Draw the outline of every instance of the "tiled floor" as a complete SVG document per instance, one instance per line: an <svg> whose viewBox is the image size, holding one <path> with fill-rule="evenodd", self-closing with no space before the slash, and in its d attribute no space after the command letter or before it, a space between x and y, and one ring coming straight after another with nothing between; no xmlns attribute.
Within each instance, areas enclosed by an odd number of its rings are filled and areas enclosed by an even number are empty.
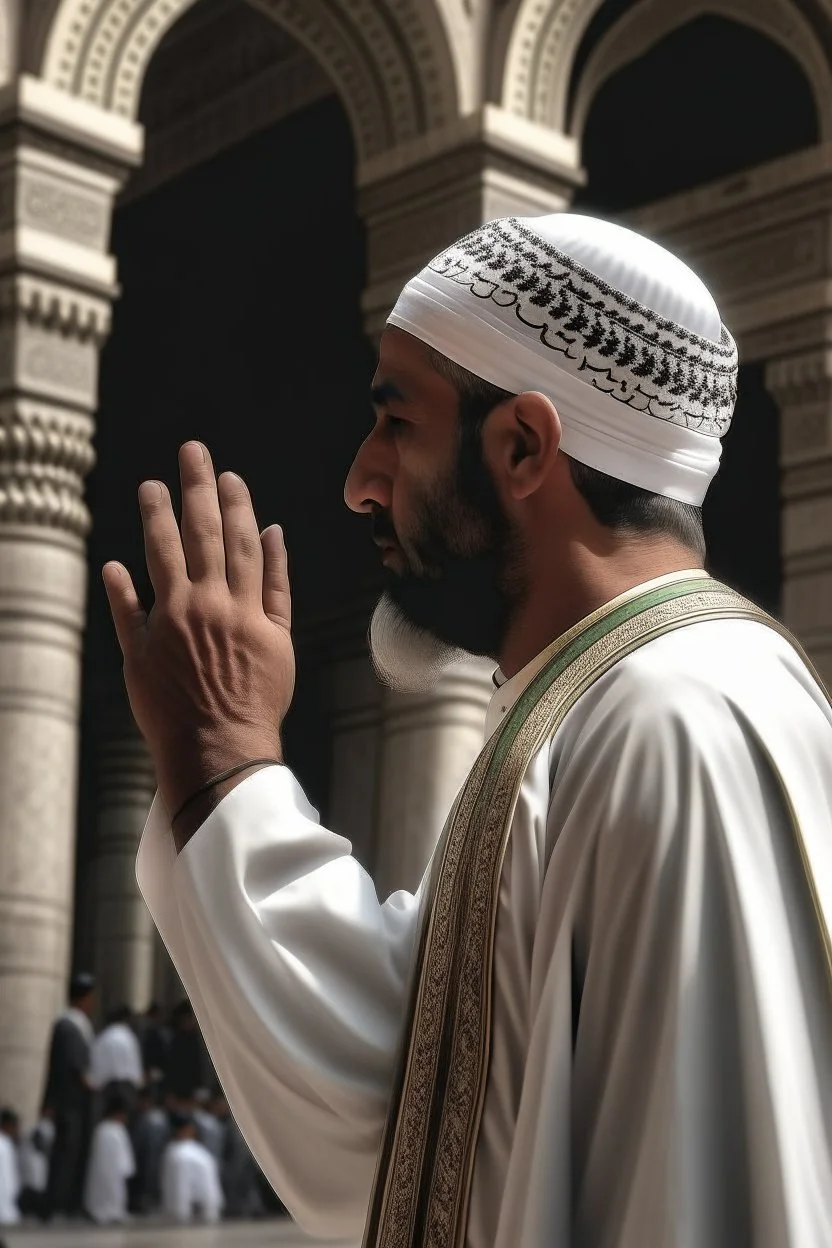
<svg viewBox="0 0 832 1248"><path fill-rule="evenodd" d="M0 1244L5 1248L316 1248L320 1241L309 1239L288 1221L226 1222L213 1227L201 1226L177 1227L144 1220L124 1228L99 1228L89 1225L56 1227L24 1226L14 1229L0 1228ZM335 1242L329 1240L326 1248L356 1248L349 1241Z"/></svg>

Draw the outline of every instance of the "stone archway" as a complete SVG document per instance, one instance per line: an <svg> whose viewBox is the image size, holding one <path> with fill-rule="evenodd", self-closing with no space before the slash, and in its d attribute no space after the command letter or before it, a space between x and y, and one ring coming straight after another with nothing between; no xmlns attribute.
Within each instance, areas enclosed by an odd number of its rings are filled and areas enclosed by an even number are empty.
<svg viewBox="0 0 832 1248"><path fill-rule="evenodd" d="M582 40L603 0L513 0L504 13L498 34L503 46L492 86L505 109L558 132L566 132L569 86L575 57ZM827 19L822 33L805 17L799 0L683 0L672 5L636 0L630 11L617 21L604 45L603 58L595 63L594 73L614 61L617 48L627 61L639 52L621 52L622 44L628 49L679 26L698 13L720 14L746 21L786 46L802 65L814 87L819 106L830 101L830 69L822 35L828 38L832 21L831 0L822 0Z"/></svg>

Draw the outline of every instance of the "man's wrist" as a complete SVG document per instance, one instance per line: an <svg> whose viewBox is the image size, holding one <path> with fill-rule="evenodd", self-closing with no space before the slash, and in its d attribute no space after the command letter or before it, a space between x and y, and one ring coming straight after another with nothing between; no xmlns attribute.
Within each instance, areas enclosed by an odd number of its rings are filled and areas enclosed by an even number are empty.
<svg viewBox="0 0 832 1248"><path fill-rule="evenodd" d="M276 753L273 762L263 760L253 761L230 777L216 782L196 793L180 810L171 824L174 843L177 853L181 851L196 832L225 797L238 785L264 767L282 762L282 753Z"/></svg>

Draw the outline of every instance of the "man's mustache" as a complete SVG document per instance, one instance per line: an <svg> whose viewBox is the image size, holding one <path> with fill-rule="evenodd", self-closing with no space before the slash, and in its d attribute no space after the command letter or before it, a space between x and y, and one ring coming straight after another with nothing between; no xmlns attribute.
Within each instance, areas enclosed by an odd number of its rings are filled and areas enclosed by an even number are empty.
<svg viewBox="0 0 832 1248"><path fill-rule="evenodd" d="M392 519L387 512L379 510L372 513L372 538L375 543L391 542L400 545L398 537Z"/></svg>

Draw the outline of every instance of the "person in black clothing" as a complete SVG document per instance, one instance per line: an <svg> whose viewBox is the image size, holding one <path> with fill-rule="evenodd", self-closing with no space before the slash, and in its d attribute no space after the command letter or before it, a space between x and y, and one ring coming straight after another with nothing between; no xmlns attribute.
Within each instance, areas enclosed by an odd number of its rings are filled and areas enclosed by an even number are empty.
<svg viewBox="0 0 832 1248"><path fill-rule="evenodd" d="M192 1005L189 1000L183 1000L173 1011L171 1016L172 1034L166 1055L164 1084L166 1093L173 1096L180 1102L190 1103L197 1089L208 1085L207 1056Z"/></svg>
<svg viewBox="0 0 832 1248"><path fill-rule="evenodd" d="M171 1037L171 1030L165 1023L161 1008L155 1001L150 1004L142 1020L141 1038L142 1054L147 1086L156 1094L161 1094Z"/></svg>
<svg viewBox="0 0 832 1248"><path fill-rule="evenodd" d="M55 1123L55 1138L50 1157L49 1174L41 1217L46 1221L56 1213L75 1214L81 1211L84 1178L92 1125L91 1120L92 1095L88 1077L91 1046L94 1036L91 1019L95 1006L95 982L90 974L77 974L70 980L69 1007L58 1016L52 1031L44 1104L53 1111Z"/></svg>

